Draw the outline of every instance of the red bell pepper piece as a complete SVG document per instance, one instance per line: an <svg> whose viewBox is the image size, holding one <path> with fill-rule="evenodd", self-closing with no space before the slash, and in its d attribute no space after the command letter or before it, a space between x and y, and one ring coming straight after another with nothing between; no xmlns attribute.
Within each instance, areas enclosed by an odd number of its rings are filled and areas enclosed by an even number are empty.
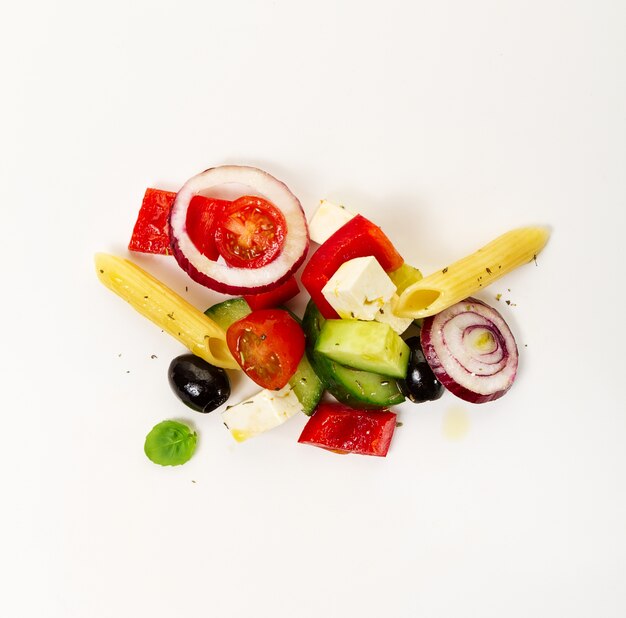
<svg viewBox="0 0 626 618"><path fill-rule="evenodd" d="M132 251L157 254L169 254L170 245L169 226L168 221L170 210L177 193L147 188L143 200L128 248Z"/></svg>
<svg viewBox="0 0 626 618"><path fill-rule="evenodd" d="M139 252L166 255L170 255L169 213L177 193L149 188L145 193L129 245L129 250ZM196 195L192 198L187 215L187 225L191 239L199 250L213 261L220 256L215 246L213 226L216 215L231 202L223 200Z"/></svg>
<svg viewBox="0 0 626 618"><path fill-rule="evenodd" d="M313 415L306 424L298 441L341 453L355 453L383 457L387 454L396 425L396 414L387 410L374 411L370 410L359 410L337 403L320 403Z"/></svg>
<svg viewBox="0 0 626 618"><path fill-rule="evenodd" d="M257 294L242 296L246 301L252 310L272 308L278 307L297 295L300 291L298 284L294 275L287 280L287 281L271 291Z"/></svg>
<svg viewBox="0 0 626 618"><path fill-rule="evenodd" d="M351 259L368 256L374 256L386 272L394 271L401 266L404 260L394 247L389 239L380 228L361 215L358 215L345 224L317 249L302 272L301 281L323 316L327 319L338 318L338 315L322 294L323 287L342 264Z"/></svg>
<svg viewBox="0 0 626 618"><path fill-rule="evenodd" d="M215 223L218 216L225 208L233 202L196 195L192 199L189 205L186 220L187 229L191 239L200 252L210 259L216 261L220 255L215 242Z"/></svg>

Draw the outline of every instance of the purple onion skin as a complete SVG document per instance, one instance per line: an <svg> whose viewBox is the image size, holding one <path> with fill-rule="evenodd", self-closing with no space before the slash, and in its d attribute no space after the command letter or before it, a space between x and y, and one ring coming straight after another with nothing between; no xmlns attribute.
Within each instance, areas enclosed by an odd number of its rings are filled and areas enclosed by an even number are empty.
<svg viewBox="0 0 626 618"><path fill-rule="evenodd" d="M465 401L478 404L497 400L507 393L513 384L517 371L517 366L514 372L508 386L504 389L488 394L479 394L463 386L450 377L442 365L432 340L432 327L436 316L431 316L424 319L422 326L420 337L423 351L426 359L436 377L446 389L456 396ZM467 298L463 303L469 302L483 305L496 313L497 311L485 303L474 298Z"/></svg>

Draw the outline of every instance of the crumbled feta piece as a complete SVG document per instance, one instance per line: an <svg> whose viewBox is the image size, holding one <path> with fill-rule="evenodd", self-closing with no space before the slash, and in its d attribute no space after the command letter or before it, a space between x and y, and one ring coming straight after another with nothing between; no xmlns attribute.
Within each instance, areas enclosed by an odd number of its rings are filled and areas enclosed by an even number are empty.
<svg viewBox="0 0 626 618"><path fill-rule="evenodd" d="M308 223L310 239L320 245L324 242L346 223L352 219L356 214L343 207L342 205L337 205L327 200L321 200L318 208Z"/></svg>
<svg viewBox="0 0 626 618"><path fill-rule="evenodd" d="M237 441L241 442L282 424L302 410L302 406L290 385L286 385L281 390L275 391L265 389L248 399L234 406L227 408L222 414L222 420Z"/></svg>
<svg viewBox="0 0 626 618"><path fill-rule="evenodd" d="M350 260L341 265L321 291L328 302L342 318L354 318L364 320L371 320L376 319L379 309L389 302L396 291L396 287L375 258L370 256Z"/></svg>
<svg viewBox="0 0 626 618"><path fill-rule="evenodd" d="M399 298L398 294L394 294L391 299L380 308L378 313L375 317L376 320L380 322L386 323L395 331L399 334L404 333L412 323L413 319L396 316L394 312Z"/></svg>

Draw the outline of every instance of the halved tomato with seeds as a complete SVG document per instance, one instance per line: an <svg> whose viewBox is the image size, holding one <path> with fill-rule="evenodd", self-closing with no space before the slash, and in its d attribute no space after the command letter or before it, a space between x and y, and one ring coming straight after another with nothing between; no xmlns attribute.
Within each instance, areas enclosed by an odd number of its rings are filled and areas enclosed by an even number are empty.
<svg viewBox="0 0 626 618"><path fill-rule="evenodd" d="M227 264L234 267L253 268L259 268L273 261L280 253L284 246L287 229L287 224L284 216L280 210L263 198L254 196L244 196L234 201L224 209L217 219L215 226L215 245Z"/></svg>
<svg viewBox="0 0 626 618"><path fill-rule="evenodd" d="M276 309L257 310L231 325L227 331L227 344L234 357L245 373L256 383L266 389L277 390L284 387L295 372L304 353L305 339L302 329L287 311Z"/></svg>

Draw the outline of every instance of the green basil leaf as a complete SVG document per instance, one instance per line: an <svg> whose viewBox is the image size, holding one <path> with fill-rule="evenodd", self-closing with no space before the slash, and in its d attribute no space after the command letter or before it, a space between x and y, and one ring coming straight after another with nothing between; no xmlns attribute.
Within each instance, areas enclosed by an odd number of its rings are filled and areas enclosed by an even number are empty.
<svg viewBox="0 0 626 618"><path fill-rule="evenodd" d="M179 422L168 420L157 424L147 435L144 447L145 454L152 462L164 466L174 466L186 463L194 453L198 435L187 426Z"/></svg>

